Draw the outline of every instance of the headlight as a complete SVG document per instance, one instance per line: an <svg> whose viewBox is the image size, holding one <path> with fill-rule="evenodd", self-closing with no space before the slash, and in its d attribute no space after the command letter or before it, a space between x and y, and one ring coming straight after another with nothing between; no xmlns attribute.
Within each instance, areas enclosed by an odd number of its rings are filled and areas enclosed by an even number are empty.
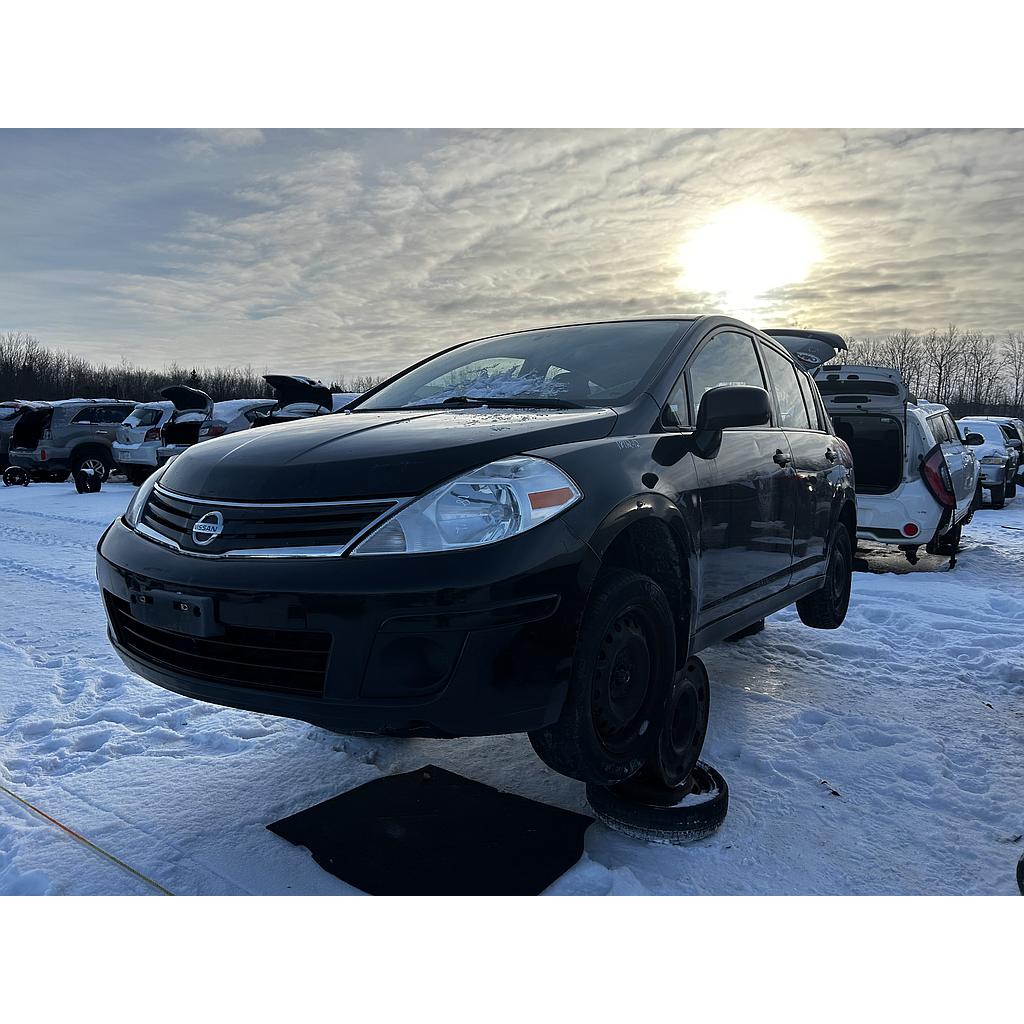
<svg viewBox="0 0 1024 1024"><path fill-rule="evenodd" d="M1007 461L1003 457L992 455L984 457L980 460L982 464L989 465L1003 465Z"/></svg>
<svg viewBox="0 0 1024 1024"><path fill-rule="evenodd" d="M170 463L167 463L150 475L137 489L130 501L124 514L124 518L127 524L134 529L138 524L146 504L158 480L163 474Z"/></svg>
<svg viewBox="0 0 1024 1024"><path fill-rule="evenodd" d="M434 489L399 511L357 545L351 554L368 555L434 552L477 547L497 542L522 533L554 517L580 500L582 493L570 477L552 463L535 457L517 456L500 460L458 477Z"/></svg>

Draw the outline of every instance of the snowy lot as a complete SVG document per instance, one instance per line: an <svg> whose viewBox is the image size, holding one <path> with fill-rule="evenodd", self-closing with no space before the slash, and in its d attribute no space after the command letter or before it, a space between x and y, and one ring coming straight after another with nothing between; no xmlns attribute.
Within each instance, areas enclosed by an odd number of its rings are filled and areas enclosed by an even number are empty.
<svg viewBox="0 0 1024 1024"><path fill-rule="evenodd" d="M731 813L718 835L686 849L641 844L596 825L588 831L585 858L548 891L560 893L1011 893L1024 830L1024 497L998 512L983 508L966 532L965 549L952 573L944 560L926 559L911 573L901 557L870 556L873 572L856 574L849 618L838 632L816 632L802 626L791 608L771 618L764 633L706 654L712 681L712 725L705 753L731 786ZM93 567L95 541L128 500L130 487L111 483L99 495L78 495L70 484L0 489L0 783L177 894L353 893L305 854L264 829L265 824L381 774L433 762L506 790L585 811L583 786L552 773L535 758L525 736L449 741L347 739L298 723L203 705L163 691L128 672L108 647ZM147 893L151 889L0 792L0 893Z"/></svg>

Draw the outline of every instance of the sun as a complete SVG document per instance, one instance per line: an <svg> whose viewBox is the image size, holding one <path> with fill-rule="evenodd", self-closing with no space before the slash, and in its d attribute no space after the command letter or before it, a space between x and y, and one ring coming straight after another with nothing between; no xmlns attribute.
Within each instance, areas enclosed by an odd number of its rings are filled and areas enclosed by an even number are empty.
<svg viewBox="0 0 1024 1024"><path fill-rule="evenodd" d="M812 224L805 218L775 206L755 203L741 203L722 209L709 221L695 230L678 251L678 264L683 270L676 284L680 289L712 295L733 311L754 311L765 305L765 295L778 287L803 282L822 255L819 240Z"/></svg>

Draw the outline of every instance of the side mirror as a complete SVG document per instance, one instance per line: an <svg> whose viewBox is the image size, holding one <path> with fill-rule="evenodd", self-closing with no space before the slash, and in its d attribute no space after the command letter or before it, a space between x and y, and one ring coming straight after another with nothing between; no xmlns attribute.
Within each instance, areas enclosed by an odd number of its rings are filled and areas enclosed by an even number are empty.
<svg viewBox="0 0 1024 1024"><path fill-rule="evenodd" d="M713 432L718 433L726 429L738 427L758 426L770 423L770 408L769 397L765 389L752 386L726 385L713 388L704 393L699 404L695 425L697 433Z"/></svg>
<svg viewBox="0 0 1024 1024"><path fill-rule="evenodd" d="M1008 447L1012 448L1019 451L1022 446L1020 441L1016 439L1010 439L1006 442Z"/></svg>
<svg viewBox="0 0 1024 1024"><path fill-rule="evenodd" d="M977 447L985 444L985 438L980 433L974 432L968 432L964 437L964 444L971 447Z"/></svg>

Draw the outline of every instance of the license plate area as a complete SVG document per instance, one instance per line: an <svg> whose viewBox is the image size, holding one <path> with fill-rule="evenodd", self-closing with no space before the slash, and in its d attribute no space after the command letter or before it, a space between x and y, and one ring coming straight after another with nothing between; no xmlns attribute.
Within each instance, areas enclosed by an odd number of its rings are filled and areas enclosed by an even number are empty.
<svg viewBox="0 0 1024 1024"><path fill-rule="evenodd" d="M223 635L225 629L216 620L214 601L211 597L198 597L164 591L152 590L144 593L132 592L129 596L129 606L132 617L151 627L198 637L213 637Z"/></svg>

